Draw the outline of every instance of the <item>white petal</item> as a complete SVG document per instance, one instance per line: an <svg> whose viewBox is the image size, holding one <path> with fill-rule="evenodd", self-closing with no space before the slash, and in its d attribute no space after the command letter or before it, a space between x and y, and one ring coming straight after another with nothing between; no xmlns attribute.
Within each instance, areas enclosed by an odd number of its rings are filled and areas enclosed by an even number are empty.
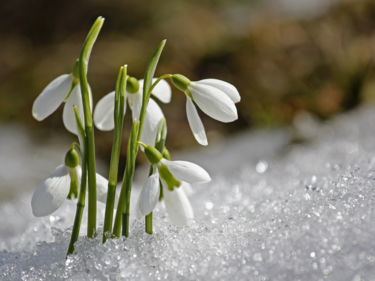
<svg viewBox="0 0 375 281"><path fill-rule="evenodd" d="M84 120L84 116L82 100L80 88L79 84L75 86L65 104L63 112L63 121L66 129L70 132L74 134L78 134L77 132L77 128L74 110L73 106L76 105L77 108L83 125L85 124Z"/></svg>
<svg viewBox="0 0 375 281"><path fill-rule="evenodd" d="M211 179L208 173L201 167L193 163L185 161L170 161L163 158L161 161L164 165L166 165L169 170L177 180L182 181L184 181L190 183L200 183L209 182Z"/></svg>
<svg viewBox="0 0 375 281"><path fill-rule="evenodd" d="M131 211L130 218L131 220L132 218L132 216L134 216L133 218L139 219L140 218L144 217L143 213L141 211L139 206L140 200L141 199L140 194L139 195L135 208L135 213L134 215ZM131 204L132 206L132 203Z"/></svg>
<svg viewBox="0 0 375 281"><path fill-rule="evenodd" d="M108 184L108 180L99 174L96 174L97 195L97 201L104 203L106 203L107 198ZM115 206L117 206L118 200L118 196L116 192L115 202Z"/></svg>
<svg viewBox="0 0 375 281"><path fill-rule="evenodd" d="M141 90L134 94L128 94L128 99L129 107L131 108L132 112L133 119L135 119L139 120L142 104L142 97Z"/></svg>
<svg viewBox="0 0 375 281"><path fill-rule="evenodd" d="M232 122L238 118L237 114L237 110L234 103L225 93L218 89L211 86L196 83L192 82L188 88L192 94L193 98L196 103L206 114L215 119L222 122Z"/></svg>
<svg viewBox="0 0 375 281"><path fill-rule="evenodd" d="M189 220L194 218L194 213L190 203L184 191L180 188L175 188L172 192L167 189L163 182L163 193L165 205L170 219L172 223L178 226L183 226L188 224Z"/></svg>
<svg viewBox="0 0 375 281"><path fill-rule="evenodd" d="M185 182L181 182L181 186L178 188L182 188L186 195L189 196L193 194L194 192L194 191L189 183Z"/></svg>
<svg viewBox="0 0 375 281"><path fill-rule="evenodd" d="M65 99L68 95L72 85L73 80L73 76L70 74L65 74L60 76L51 82L42 92L37 98L34 102L32 111L33 117L39 121L44 119L54 112Z"/></svg>
<svg viewBox="0 0 375 281"><path fill-rule="evenodd" d="M104 96L97 104L95 108L93 117L94 123L99 130L106 131L113 130L114 128L114 103L115 91L112 92Z"/></svg>
<svg viewBox="0 0 375 281"><path fill-rule="evenodd" d="M161 102L165 103L169 103L171 101L172 93L171 88L167 81L166 81L163 79L159 81L159 82L155 87L152 92L152 96L153 95L158 98ZM154 77L153 82L153 83L158 79Z"/></svg>
<svg viewBox="0 0 375 281"><path fill-rule="evenodd" d="M148 215L152 212L156 205L159 199L160 192L159 181L159 175L157 171L156 173L152 174L147 180L145 185L142 190L139 199L139 208L144 217Z"/></svg>
<svg viewBox="0 0 375 281"><path fill-rule="evenodd" d="M80 188L82 173L82 169L80 165L79 165L75 168L76 170L78 181L78 189L80 192Z"/></svg>
<svg viewBox="0 0 375 281"><path fill-rule="evenodd" d="M148 145L154 146L160 120L164 117L163 113L161 109L157 103L152 99L150 98L146 111L146 114L144 122L143 129L141 137L141 141ZM134 116L133 114L133 118L137 118Z"/></svg>
<svg viewBox="0 0 375 281"><path fill-rule="evenodd" d="M196 82L199 84L202 84L211 86L216 88L222 91L227 95L229 96L231 100L235 103L238 103L241 99L240 95L236 87L231 84L221 80L215 79L206 79L202 80Z"/></svg>
<svg viewBox="0 0 375 281"><path fill-rule="evenodd" d="M70 189L70 182L69 169L65 165L61 165L49 176L38 186L33 195L31 202L32 209L34 216L39 217L46 216L56 211L63 203L66 199L69 193Z"/></svg>
<svg viewBox="0 0 375 281"><path fill-rule="evenodd" d="M163 78L155 87L152 92L152 96L153 95L158 98L161 102L165 103L169 103L171 100L172 93L171 88L168 82L166 82ZM143 92L144 79L140 79L139 81L138 79L139 85L139 91L143 94L142 90ZM152 83L156 82L158 78L153 78Z"/></svg>
<svg viewBox="0 0 375 281"><path fill-rule="evenodd" d="M75 115L73 106L75 105L77 107L79 115L84 126L85 124L84 113L82 100L81 89L79 84L75 86L65 104L63 112L63 121L65 126L68 131L74 134L78 135ZM89 88L90 92L89 96L90 100L90 109L92 109L92 95L90 87Z"/></svg>
<svg viewBox="0 0 375 281"><path fill-rule="evenodd" d="M204 127L202 122L195 107L193 103L189 97L187 97L186 109L188 121L189 121L190 127L193 133L195 138L199 144L206 146L208 144L206 135Z"/></svg>

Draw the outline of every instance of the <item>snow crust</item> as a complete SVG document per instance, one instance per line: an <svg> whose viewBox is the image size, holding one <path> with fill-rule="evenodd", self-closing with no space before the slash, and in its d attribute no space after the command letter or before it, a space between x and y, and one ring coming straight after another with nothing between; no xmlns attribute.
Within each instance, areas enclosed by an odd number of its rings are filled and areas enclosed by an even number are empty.
<svg viewBox="0 0 375 281"><path fill-rule="evenodd" d="M189 197L197 217L188 227L178 227L170 225L163 204L159 204L154 214L154 235L145 234L143 220L132 220L131 234L128 239L109 239L105 244L101 243L100 226L97 239L84 238L84 225L74 254L65 259L75 212L75 202L68 201L54 214L45 218L32 218L30 205L31 193L0 204L0 280L289 280L374 280L375 268L375 108L363 108L318 127L314 139L306 145L297 144L272 153L263 158L256 153L253 158L243 150L255 151L270 150L262 146L270 143L270 139L280 140L271 134L262 134L263 142L244 137L240 145L237 138L238 149L230 148L232 155L229 165L232 169L226 169L213 174L212 183L194 186L195 193ZM226 145L212 154L211 166L223 165L228 157L227 153L219 154L230 146L230 140ZM100 204L98 208L98 221L103 222L104 205ZM199 153L195 162L201 165ZM132 194L137 195L136 188Z"/></svg>

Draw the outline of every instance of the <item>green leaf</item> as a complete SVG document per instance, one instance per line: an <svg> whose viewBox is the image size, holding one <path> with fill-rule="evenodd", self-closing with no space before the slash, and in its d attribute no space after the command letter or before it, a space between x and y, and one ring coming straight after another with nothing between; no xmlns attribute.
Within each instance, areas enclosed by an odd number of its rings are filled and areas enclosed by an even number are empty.
<svg viewBox="0 0 375 281"><path fill-rule="evenodd" d="M155 147L162 155L165 150L165 143L167 132L167 128L166 119L164 118L162 118L159 123L157 135L155 141ZM159 181L159 185L160 191L159 200L160 202L163 198L163 186L161 181ZM149 176L151 175L153 171L153 167L151 165L150 169Z"/></svg>
<svg viewBox="0 0 375 281"><path fill-rule="evenodd" d="M131 190L135 167L135 162L137 154L137 136L139 128L139 123L134 119L128 143L127 158L127 162L125 170L124 179L122 183L121 191L120 196L118 203L114 226L113 227L113 233L116 237L120 237L121 233L121 227L124 223L123 230L124 234L127 238L129 234L129 226L130 204ZM127 219L123 220L123 213Z"/></svg>
<svg viewBox="0 0 375 281"><path fill-rule="evenodd" d="M79 77L81 89L84 112L85 126L88 127L92 127L92 119L89 98L89 87L87 77L88 64L91 52L94 44L104 23L104 18L98 17L90 30L82 47L79 59Z"/></svg>
<svg viewBox="0 0 375 281"><path fill-rule="evenodd" d="M76 122L78 134L79 142L80 142L81 154L83 155L85 148L85 141L86 135L84 127L80 117L78 111L77 107L74 104L74 110Z"/></svg>
<svg viewBox="0 0 375 281"><path fill-rule="evenodd" d="M144 98L148 98L149 92L157 65L161 54L163 49L166 42L166 40L163 40L158 46L155 50L150 59L145 73L144 80L143 94L143 98L144 102L146 99Z"/></svg>
<svg viewBox="0 0 375 281"><path fill-rule="evenodd" d="M127 155L127 160L126 173L125 177L129 182L130 187L131 185L131 181L133 177L135 168L135 162L137 155L137 147L136 149L137 141L137 136L139 125L139 124L136 119L135 121L134 119L133 123L130 136L129 139ZM130 202L130 193L129 195L128 202Z"/></svg>
<svg viewBox="0 0 375 281"><path fill-rule="evenodd" d="M114 124L115 122L114 134L110 164L110 171L108 181L113 185L117 185L118 170L118 166L120 155L122 134L123 128L124 106L125 102L124 99L127 79L126 70L128 69L124 66L120 68L116 84L114 103L115 107L114 112Z"/></svg>
<svg viewBox="0 0 375 281"><path fill-rule="evenodd" d="M155 141L155 147L162 155L163 153L164 148L167 132L166 118L162 118L159 122L157 135Z"/></svg>
<svg viewBox="0 0 375 281"><path fill-rule="evenodd" d="M91 54L92 48L104 23L104 18L102 17L98 17L91 28L88 34L81 50L81 52L79 60L87 65L88 63L89 58Z"/></svg>

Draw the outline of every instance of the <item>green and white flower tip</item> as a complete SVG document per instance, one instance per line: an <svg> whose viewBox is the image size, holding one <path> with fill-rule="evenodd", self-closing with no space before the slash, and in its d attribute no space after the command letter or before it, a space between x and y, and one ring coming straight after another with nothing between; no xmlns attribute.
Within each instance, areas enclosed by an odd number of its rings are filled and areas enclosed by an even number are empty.
<svg viewBox="0 0 375 281"><path fill-rule="evenodd" d="M178 188L183 185L183 182L190 183L205 183L210 181L211 179L208 173L201 167L193 163L185 161L170 161L165 159L160 152L153 147L140 142L139 144L143 146L145 154L149 161L153 166L153 173L148 179L141 192L138 202L138 206L140 214L145 216L151 213L155 207L159 198L160 192L159 179L163 186L163 192L166 208L172 223L179 226L186 225L190 219L194 218L194 216L192 208L185 192L182 188Z"/></svg>
<svg viewBox="0 0 375 281"><path fill-rule="evenodd" d="M200 145L207 145L208 143L205 130L202 122L194 105L193 101L197 104L202 111L212 118L225 123L234 121L238 119L237 110L235 104L241 100L238 90L232 84L216 79L206 79L194 82L190 81L187 77L179 74L175 74L171 76L172 82L177 88L185 93L187 97L186 109L188 121L195 138Z"/></svg>
<svg viewBox="0 0 375 281"><path fill-rule="evenodd" d="M188 196L192 195L194 192L191 185L190 184L186 182L182 182L180 188L182 188L186 194ZM163 152L163 158L167 159L167 160L171 159L170 153L166 147L164 147Z"/></svg>
<svg viewBox="0 0 375 281"><path fill-rule="evenodd" d="M114 129L114 100L115 92L111 92L101 99L96 106L93 117L94 123L99 130L108 131ZM157 133L158 125L161 119L165 117L159 105L154 100L150 98L147 108L142 132L141 141L149 145L153 144ZM129 106L132 111L133 120L135 119L139 120L142 104L144 79L137 80L136 78L128 76L126 91L126 98L128 101ZM153 89L152 94L164 103L169 103L171 100L171 87L163 78ZM154 83L157 79L155 77L153 81ZM126 106L124 106L124 110L126 111Z"/></svg>
<svg viewBox="0 0 375 281"><path fill-rule="evenodd" d="M37 98L34 102L32 110L32 115L36 120L41 121L53 113L59 107L61 103L65 102L65 106L63 112L63 121L65 126L68 131L74 134L77 134L73 106L76 105L82 120L84 120L83 105L81 95L81 90L79 82L79 69L78 60L76 60L71 74L64 74L58 77L49 84L47 86ZM90 93L90 104L92 109L92 97L91 90L89 87Z"/></svg>
<svg viewBox="0 0 375 281"><path fill-rule="evenodd" d="M54 172L50 175L38 186L33 195L31 201L32 211L35 217L40 217L47 216L59 209L66 199L78 198L78 189L80 185L82 171L79 162L79 154L72 148L66 153L64 164L57 167ZM97 200L103 203L106 203L108 180L96 173L97 189Z"/></svg>

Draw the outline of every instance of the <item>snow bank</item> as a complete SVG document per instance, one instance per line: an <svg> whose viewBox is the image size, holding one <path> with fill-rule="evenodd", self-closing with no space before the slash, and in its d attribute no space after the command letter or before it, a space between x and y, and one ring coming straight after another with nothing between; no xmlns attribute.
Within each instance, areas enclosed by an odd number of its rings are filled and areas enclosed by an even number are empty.
<svg viewBox="0 0 375 281"><path fill-rule="evenodd" d="M212 184L194 186L195 192L190 198L197 218L187 227L170 226L163 204L159 204L154 214L154 236L144 234L143 220L133 220L130 239L109 239L103 246L100 235L95 239L87 239L82 235L76 245L76 252L65 261L75 209L75 202L66 202L60 210L47 218L33 218L30 209L31 193L0 205L0 247L0 280L228 280L373 280L375 273L375 130L375 108L363 108L319 127L316 139L306 146L298 145L262 157L256 153L252 156L247 151L271 151L272 140L284 141L273 134L264 134L261 138L246 137L238 138L235 146L229 148L230 142L207 159L197 156L197 163L211 159L208 169L227 162L222 173L214 173ZM98 218L102 222L104 206L100 204ZM219 151L231 151L221 155Z"/></svg>

